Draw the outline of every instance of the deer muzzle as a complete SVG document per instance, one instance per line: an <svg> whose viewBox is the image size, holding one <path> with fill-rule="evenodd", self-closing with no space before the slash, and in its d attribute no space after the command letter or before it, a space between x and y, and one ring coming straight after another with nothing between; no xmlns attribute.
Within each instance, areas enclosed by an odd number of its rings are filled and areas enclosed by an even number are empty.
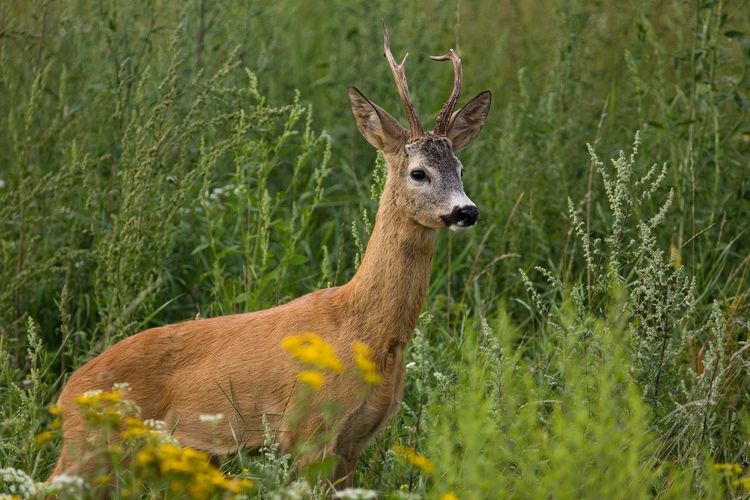
<svg viewBox="0 0 750 500"><path fill-rule="evenodd" d="M441 216L441 218L447 227L453 230L464 230L469 228L476 224L478 218L479 212L478 208L473 205L466 205L462 206L455 206L450 214Z"/></svg>

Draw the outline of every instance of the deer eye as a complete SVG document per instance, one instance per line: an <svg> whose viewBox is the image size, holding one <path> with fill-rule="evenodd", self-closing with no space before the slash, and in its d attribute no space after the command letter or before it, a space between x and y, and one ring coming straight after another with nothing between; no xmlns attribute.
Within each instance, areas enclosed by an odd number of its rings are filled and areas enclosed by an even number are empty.
<svg viewBox="0 0 750 500"><path fill-rule="evenodd" d="M465 171L463 168L460 171L460 177L463 178Z"/></svg>
<svg viewBox="0 0 750 500"><path fill-rule="evenodd" d="M415 170L410 173L412 179L417 180L423 180L426 178L426 174L424 171L420 170Z"/></svg>

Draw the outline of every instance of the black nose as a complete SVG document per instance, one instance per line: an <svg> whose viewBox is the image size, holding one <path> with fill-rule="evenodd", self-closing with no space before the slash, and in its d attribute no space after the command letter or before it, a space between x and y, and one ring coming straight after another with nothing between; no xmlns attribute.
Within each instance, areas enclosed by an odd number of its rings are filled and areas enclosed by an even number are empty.
<svg viewBox="0 0 750 500"><path fill-rule="evenodd" d="M476 206L466 206L459 209L457 213L457 218L459 222L463 223L463 225L470 226L474 225L477 221L479 211Z"/></svg>
<svg viewBox="0 0 750 500"><path fill-rule="evenodd" d="M462 207L455 206L450 214L441 216L441 218L447 227L455 226L462 227L468 227L476 224L479 211L475 205L467 205Z"/></svg>

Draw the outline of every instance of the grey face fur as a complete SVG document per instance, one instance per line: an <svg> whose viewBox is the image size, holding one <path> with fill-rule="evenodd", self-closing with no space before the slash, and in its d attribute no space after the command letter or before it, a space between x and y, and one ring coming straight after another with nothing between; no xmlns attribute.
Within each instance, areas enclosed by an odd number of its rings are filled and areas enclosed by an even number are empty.
<svg viewBox="0 0 750 500"><path fill-rule="evenodd" d="M475 205L465 194L461 177L463 166L454 153L451 141L446 137L429 135L406 146L407 158L404 167L400 169L399 176L404 184L403 196L404 208L409 216L422 226L434 228L448 227L453 230L466 230L475 224L478 211Z"/></svg>
<svg viewBox="0 0 750 500"><path fill-rule="evenodd" d="M370 143L384 153L389 167L388 182L395 202L408 218L425 227L432 228L448 227L453 230L466 230L477 222L478 209L464 193L461 175L463 168L454 153L471 144L476 138L481 130L490 108L491 96L490 91L484 91L452 115L445 135L427 133L415 139L385 110L371 102L354 87L349 87L349 97L353 113L359 130Z"/></svg>

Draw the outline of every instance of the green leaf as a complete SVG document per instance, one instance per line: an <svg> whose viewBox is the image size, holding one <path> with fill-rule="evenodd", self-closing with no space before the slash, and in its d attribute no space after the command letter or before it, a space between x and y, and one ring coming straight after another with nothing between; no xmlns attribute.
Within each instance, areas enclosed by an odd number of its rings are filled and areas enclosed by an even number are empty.
<svg viewBox="0 0 750 500"><path fill-rule="evenodd" d="M194 255L199 252L205 249L205 248L209 247L210 243L208 242L198 245L192 252L191 255Z"/></svg>
<svg viewBox="0 0 750 500"><path fill-rule="evenodd" d="M731 39L736 38L740 38L745 36L743 32L738 31L734 30L729 30L724 33L724 37L725 36Z"/></svg>

